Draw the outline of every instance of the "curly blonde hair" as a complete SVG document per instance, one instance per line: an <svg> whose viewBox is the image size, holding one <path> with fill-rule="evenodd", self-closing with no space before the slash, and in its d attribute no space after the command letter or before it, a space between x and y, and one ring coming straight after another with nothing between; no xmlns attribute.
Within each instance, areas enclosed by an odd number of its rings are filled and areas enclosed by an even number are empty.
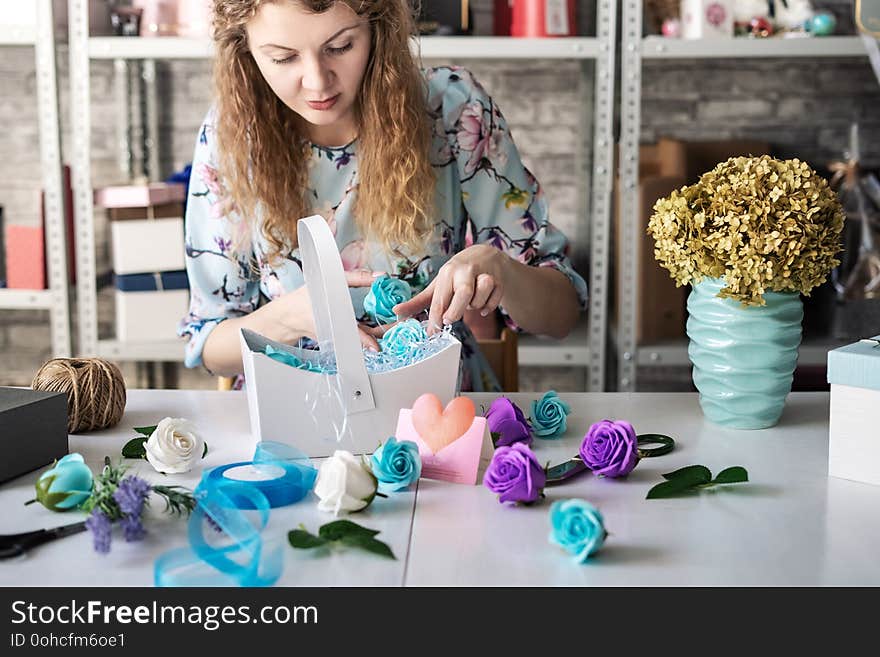
<svg viewBox="0 0 880 657"><path fill-rule="evenodd" d="M219 172L242 217L254 220L258 204L262 213L261 230L269 245L268 260L276 260L296 244L296 220L313 212L306 195L310 146L305 121L278 98L264 79L249 50L245 27L264 3L295 1L310 12L321 13L342 1L358 15L367 17L371 28L371 50L355 109L358 134L359 180L353 214L363 236L379 241L388 253L423 251L432 232L435 176L429 160L431 128L427 111L425 82L408 43L414 32L413 16L406 0L214 0L214 82L216 97L216 131L219 148Z"/></svg>

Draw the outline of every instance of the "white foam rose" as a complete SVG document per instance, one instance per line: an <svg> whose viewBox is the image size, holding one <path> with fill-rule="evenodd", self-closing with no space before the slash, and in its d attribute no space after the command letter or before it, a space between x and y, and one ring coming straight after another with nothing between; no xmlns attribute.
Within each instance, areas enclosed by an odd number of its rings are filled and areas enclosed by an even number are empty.
<svg viewBox="0 0 880 657"><path fill-rule="evenodd" d="M195 431L194 427L187 419L167 417L160 421L156 428L144 444L147 460L157 471L165 473L184 473L190 471L195 463L202 458L204 450L204 441Z"/></svg>
<svg viewBox="0 0 880 657"><path fill-rule="evenodd" d="M319 498L318 508L323 511L333 512L337 516L342 512L353 512L360 511L371 503L377 491L377 480L362 459L358 459L348 451L336 450L334 455L326 459L321 465L318 473L314 491Z"/></svg>

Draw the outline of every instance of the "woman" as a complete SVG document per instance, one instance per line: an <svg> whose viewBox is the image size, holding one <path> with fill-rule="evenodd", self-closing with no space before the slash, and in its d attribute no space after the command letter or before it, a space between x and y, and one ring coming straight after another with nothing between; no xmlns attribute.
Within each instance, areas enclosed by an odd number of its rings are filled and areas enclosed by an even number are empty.
<svg viewBox="0 0 880 657"><path fill-rule="evenodd" d="M467 71L447 67L420 71L408 45L413 26L408 0L214 0L216 103L202 126L196 146L186 221L187 266L191 288L191 308L178 333L189 337L185 364L192 367L202 364L214 374L231 375L242 372L238 330L244 326L279 342L292 343L314 336L312 309L302 274L296 242L296 219L320 213L328 222L341 251L364 346L377 350L381 331L363 312L363 300L375 276L386 273L406 280L414 290L413 298L393 309L400 319L427 311L429 333L451 323L462 340L466 375L474 389L497 389L497 382L478 352L467 324L491 332L496 308L510 325L532 333L563 337L573 328L586 297L586 285L568 262L566 238L548 223L546 203L537 181L522 164L499 108Z"/></svg>

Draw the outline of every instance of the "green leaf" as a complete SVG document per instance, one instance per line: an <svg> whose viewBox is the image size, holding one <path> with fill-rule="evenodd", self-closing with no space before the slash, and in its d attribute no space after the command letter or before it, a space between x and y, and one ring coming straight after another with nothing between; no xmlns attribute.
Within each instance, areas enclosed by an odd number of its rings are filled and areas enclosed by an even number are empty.
<svg viewBox="0 0 880 657"><path fill-rule="evenodd" d="M134 427L134 431L144 436L149 437L156 429L158 425L152 425L154 426L138 427Z"/></svg>
<svg viewBox="0 0 880 657"><path fill-rule="evenodd" d="M645 499L657 499L677 496L687 491L693 490L698 484L693 483L683 478L679 478L659 483L650 489Z"/></svg>
<svg viewBox="0 0 880 657"><path fill-rule="evenodd" d="M501 438L502 434L499 432L490 432L491 439L493 444L493 446L497 446L497 442Z"/></svg>
<svg viewBox="0 0 880 657"><path fill-rule="evenodd" d="M206 441L204 444L204 446L203 453L201 458L204 459L208 452L208 445Z"/></svg>
<svg viewBox="0 0 880 657"><path fill-rule="evenodd" d="M122 456L126 458L142 459L146 458L145 442L147 441L147 437L141 436L142 437L135 438L127 442L122 449Z"/></svg>
<svg viewBox="0 0 880 657"><path fill-rule="evenodd" d="M669 480L680 480L689 482L693 485L709 483L712 478L711 471L706 467L702 465L690 465L670 473L662 474L663 478Z"/></svg>
<svg viewBox="0 0 880 657"><path fill-rule="evenodd" d="M748 482L748 474L745 468L738 466L734 466L725 469L718 473L712 483L717 484L727 484L744 482Z"/></svg>
<svg viewBox="0 0 880 657"><path fill-rule="evenodd" d="M343 537L340 542L346 545L360 548L378 555L390 558L395 560L397 559L388 545L376 539L371 536L354 534Z"/></svg>
<svg viewBox="0 0 880 657"><path fill-rule="evenodd" d="M337 520L323 525L319 529L319 535L323 538L330 541L340 540L352 536L361 536L372 537L378 534L380 531L369 529L348 520Z"/></svg>
<svg viewBox="0 0 880 657"><path fill-rule="evenodd" d="M325 545L328 541L320 536L316 536L304 530L295 529L290 531L288 534L288 541L292 547L306 549L318 547Z"/></svg>

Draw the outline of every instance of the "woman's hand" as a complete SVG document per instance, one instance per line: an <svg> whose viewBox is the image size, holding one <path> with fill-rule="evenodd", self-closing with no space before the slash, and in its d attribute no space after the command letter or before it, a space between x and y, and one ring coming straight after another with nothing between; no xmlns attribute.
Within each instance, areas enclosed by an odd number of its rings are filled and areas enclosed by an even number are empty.
<svg viewBox="0 0 880 657"><path fill-rule="evenodd" d="M495 310L501 302L504 292L508 268L512 260L503 252L490 245L476 244L458 253L443 265L434 279L426 288L411 299L394 307L394 312L400 317L410 317L429 307L428 333L432 334L441 328L443 324L450 324L461 319L467 310L478 311L483 318Z"/></svg>
<svg viewBox="0 0 880 657"><path fill-rule="evenodd" d="M276 319L294 340L302 336L306 336L312 339L316 339L316 330L312 305L309 293L306 284L275 299L267 305L275 305L274 311ZM380 273L376 273L366 270L345 271L348 287L369 287ZM378 351L379 346L375 336L375 331L359 323L358 328L360 340L363 347Z"/></svg>

